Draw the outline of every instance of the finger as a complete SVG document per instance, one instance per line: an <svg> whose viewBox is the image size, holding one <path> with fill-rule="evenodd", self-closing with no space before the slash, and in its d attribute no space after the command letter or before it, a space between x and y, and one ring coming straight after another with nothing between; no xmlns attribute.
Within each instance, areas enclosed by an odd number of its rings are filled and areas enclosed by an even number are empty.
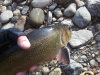
<svg viewBox="0 0 100 75"><path fill-rule="evenodd" d="M18 46L24 49L29 49L31 45L29 41L26 36L19 36L17 42Z"/></svg>

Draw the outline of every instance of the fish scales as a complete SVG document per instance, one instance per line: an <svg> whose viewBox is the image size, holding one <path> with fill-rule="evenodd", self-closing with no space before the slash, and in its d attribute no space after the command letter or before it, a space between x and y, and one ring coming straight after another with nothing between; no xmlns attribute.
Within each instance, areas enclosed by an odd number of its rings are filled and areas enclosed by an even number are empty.
<svg viewBox="0 0 100 75"><path fill-rule="evenodd" d="M32 32L27 35L28 38L31 44L31 46L28 50L24 50L20 48L17 46L15 46L10 49L6 52L5 52L1 54L5 56L0 56L0 75L15 75L17 72L25 70L30 67L34 64L35 64L45 61L49 60L48 57L52 57L50 59L54 58L55 56L58 52L61 47L61 42L62 34L61 30L63 27L63 25L56 25L52 26L48 26L43 28L41 28ZM67 39L67 43L68 42L71 36L71 34L69 33L71 33L69 29L68 31L68 27L66 31L70 34L68 34L66 35L70 37L67 38L66 36ZM65 24L64 27L66 27ZM5 57L4 58L4 59L1 58Z"/></svg>

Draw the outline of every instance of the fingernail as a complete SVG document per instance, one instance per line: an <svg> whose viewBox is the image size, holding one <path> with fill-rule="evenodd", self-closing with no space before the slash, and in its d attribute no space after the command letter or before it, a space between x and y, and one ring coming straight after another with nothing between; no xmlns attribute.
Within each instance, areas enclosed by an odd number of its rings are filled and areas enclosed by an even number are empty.
<svg viewBox="0 0 100 75"><path fill-rule="evenodd" d="M22 46L26 47L27 45L27 41L23 41L21 44L21 46Z"/></svg>

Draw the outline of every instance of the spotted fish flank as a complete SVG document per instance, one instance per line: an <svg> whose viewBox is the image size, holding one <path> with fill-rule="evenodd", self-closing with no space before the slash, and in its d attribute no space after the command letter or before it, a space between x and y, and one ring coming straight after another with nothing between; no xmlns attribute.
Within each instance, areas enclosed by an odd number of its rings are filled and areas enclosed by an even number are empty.
<svg viewBox="0 0 100 75"><path fill-rule="evenodd" d="M17 46L15 46L5 52L3 52L0 56L0 75L13 75L20 71L26 70L28 68L34 64L35 64L46 61L50 60L55 57L59 52L59 54L62 53L62 54L65 52L62 52L61 48L66 46L71 37L71 29L66 25L52 25L54 26L49 26L41 28L32 32L27 35L28 38L31 44L31 45L30 49L26 50L24 50L20 48ZM67 65L69 62L67 59ZM63 56L64 55L61 55L61 59ZM66 51L68 50L63 50ZM68 57L66 58L68 59Z"/></svg>

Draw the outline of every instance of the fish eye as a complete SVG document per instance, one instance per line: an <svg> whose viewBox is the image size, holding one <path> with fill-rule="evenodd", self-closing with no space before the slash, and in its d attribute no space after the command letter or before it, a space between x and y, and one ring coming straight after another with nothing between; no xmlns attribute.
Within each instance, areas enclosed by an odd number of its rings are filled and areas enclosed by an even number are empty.
<svg viewBox="0 0 100 75"><path fill-rule="evenodd" d="M71 30L71 26L68 26L68 29Z"/></svg>

